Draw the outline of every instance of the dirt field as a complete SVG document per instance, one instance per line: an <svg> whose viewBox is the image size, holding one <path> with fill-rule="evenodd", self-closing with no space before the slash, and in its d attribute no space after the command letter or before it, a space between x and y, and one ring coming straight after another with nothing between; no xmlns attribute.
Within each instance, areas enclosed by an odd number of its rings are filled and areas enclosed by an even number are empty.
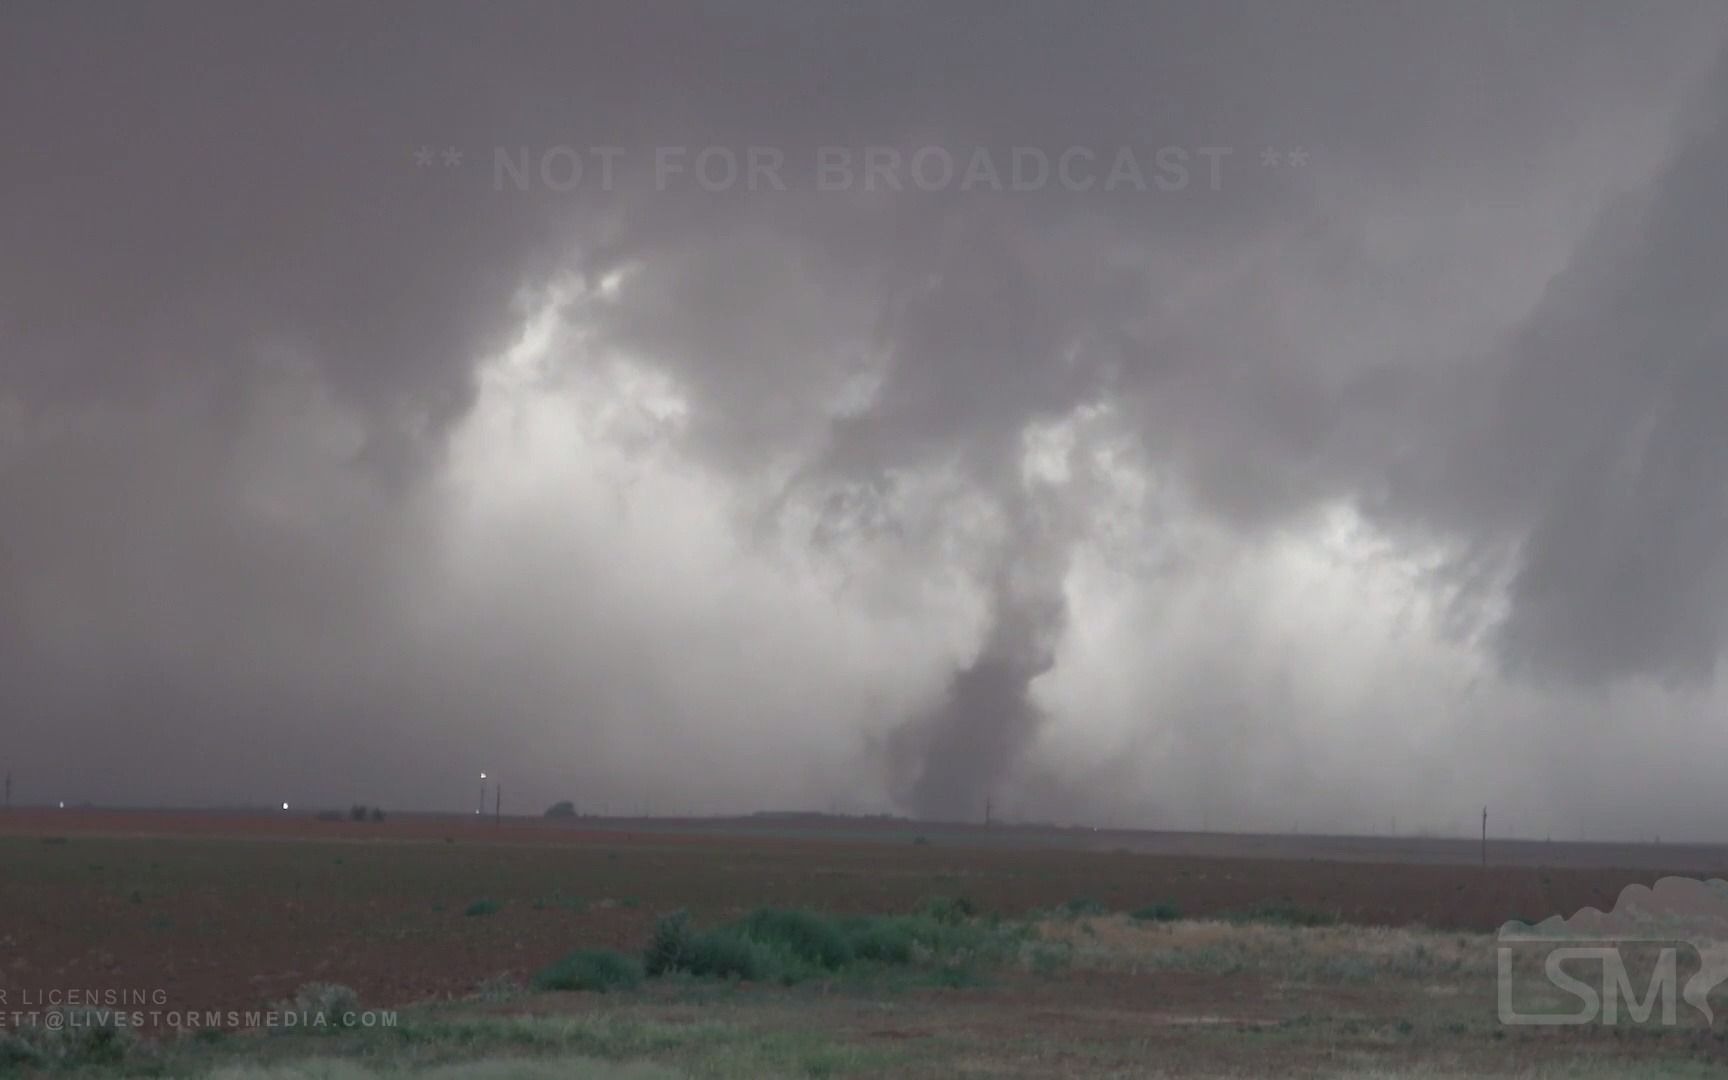
<svg viewBox="0 0 1728 1080"><path fill-rule="evenodd" d="M901 912L932 895L966 895L987 910L1015 916L1085 897L1120 911L1163 900L1202 917L1271 901L1331 912L1354 924L1493 930L1510 918L1534 919L1612 903L1626 883L1654 881L1659 872L1565 867L1482 867L1274 858L1184 857L1032 846L1041 836L1002 830L985 847L971 830L921 833L836 840L776 823L773 835L751 835L740 826L706 833L555 824L530 820L407 819L374 824L319 822L304 816L31 811L0 817L0 852L8 871L0 885L0 987L58 986L83 977L162 984L187 1005L259 1003L314 978L345 982L380 1004L462 994L487 977L535 969L575 945L633 946L647 934L656 913L684 907L700 917L724 917L761 905L805 906L845 912ZM463 915L480 898L506 907L508 918Z"/></svg>
<svg viewBox="0 0 1728 1080"><path fill-rule="evenodd" d="M1115 912L1163 901L1199 919L1272 902L1335 915L1349 925L1489 932L1509 918L1535 919L1589 905L1608 907L1627 883L1654 881L1659 872L1580 866L1464 866L1422 862L1141 854L1112 834L1101 851L1092 836L1047 833L876 826L839 834L834 822L743 822L679 831L660 823L581 823L411 818L380 823L316 822L302 815L134 814L70 810L14 812L0 821L0 990L11 1003L70 988L158 990L174 1009L251 1009L288 996L306 982L346 983L373 1008L469 998L484 984L519 981L576 947L641 948L659 912L686 908L702 922L731 918L764 904L845 913L901 913L932 896L965 896L985 911L1016 918L1084 899ZM1126 1023L1182 1062L1234 1061L1242 1046L1191 1028L1210 1016L1239 1033L1315 1014L1314 1002L1288 993L1290 981L1225 970L1176 971L1151 980L1099 961L1052 980L1019 973L945 999L946 1021L988 1045L1034 1029L1100 1046ZM824 1006L831 1030L874 1044L929 1037L935 1029L919 1013L841 999ZM1350 983L1326 989L1324 1017L1358 1016L1371 1049L1381 1026L1404 1024L1408 1002L1375 986ZM1477 1027L1493 1017L1490 974L1455 1003ZM656 1020L686 1015L689 1005L650 997L631 1006ZM751 1015L787 1006L771 994L747 999ZM590 1009L582 995L537 1009ZM1479 1055L1510 1053L1483 1034ZM1714 1061L1719 1042L1686 1049ZM1614 1061L1625 1049L1612 1040L1600 1044ZM478 900L497 909L469 915ZM1078 1064L1057 1073L1091 1075Z"/></svg>

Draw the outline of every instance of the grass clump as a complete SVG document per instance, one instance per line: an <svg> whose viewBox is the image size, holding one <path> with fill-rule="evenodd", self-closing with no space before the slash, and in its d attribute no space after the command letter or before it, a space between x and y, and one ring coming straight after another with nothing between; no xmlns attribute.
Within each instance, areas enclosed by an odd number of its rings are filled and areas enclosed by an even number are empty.
<svg viewBox="0 0 1728 1080"><path fill-rule="evenodd" d="M1058 909L1059 913L1068 918L1086 918L1101 917L1110 914L1107 906L1093 899L1085 897L1078 897L1068 901Z"/></svg>
<svg viewBox="0 0 1728 1080"><path fill-rule="evenodd" d="M538 973L533 980L534 989L545 991L587 991L601 993L632 989L640 984L644 975L643 966L637 959L612 950L586 949L575 951Z"/></svg>
<svg viewBox="0 0 1728 1080"><path fill-rule="evenodd" d="M1028 947L1023 956L1023 962L1026 968L1036 974L1046 976L1054 975L1068 969L1072 962L1073 946L1066 943L1038 943Z"/></svg>
<svg viewBox="0 0 1728 1080"><path fill-rule="evenodd" d="M1288 901L1265 901L1234 912L1227 913L1222 917L1227 921L1237 923L1252 923L1297 928L1329 927L1337 924L1339 920L1336 913L1321 910L1305 908Z"/></svg>
<svg viewBox="0 0 1728 1080"><path fill-rule="evenodd" d="M959 925L976 916L978 912L976 905L967 897L935 897L926 901L919 910L919 914L926 916L943 925Z"/></svg>
<svg viewBox="0 0 1728 1080"><path fill-rule="evenodd" d="M502 905L496 901L489 899L480 899L472 902L464 911L464 915L470 917L480 917L493 915L502 910Z"/></svg>
<svg viewBox="0 0 1728 1080"><path fill-rule="evenodd" d="M634 1018L606 1012L564 1016L446 1014L430 1010L406 1011L393 1039L367 1047L367 1051L389 1048L375 1057L369 1051L362 1062L370 1071L352 1076L352 1080L402 1080L409 1075L439 1080L672 1080L694 1076L726 1078L896 1075L903 1053L836 1042L815 1030L784 1031L707 1020L669 1022ZM324 1058L306 1072L269 1073L270 1080L351 1080L338 1059Z"/></svg>
<svg viewBox="0 0 1728 1080"><path fill-rule="evenodd" d="M334 983L310 983L300 986L293 998L273 1005L273 1011L281 1014L278 1029L304 1029L329 1032L354 1026L359 1022L360 1002L358 994L346 985Z"/></svg>
<svg viewBox="0 0 1728 1080"><path fill-rule="evenodd" d="M474 996L480 1001L488 1003L499 1003L513 1000L521 996L525 988L521 981L509 973L504 973L483 980L476 988Z"/></svg>
<svg viewBox="0 0 1728 1080"><path fill-rule="evenodd" d="M1181 919L1182 915L1181 909L1176 905L1168 902L1157 902L1137 909L1129 914L1132 919L1142 922L1173 922Z"/></svg>

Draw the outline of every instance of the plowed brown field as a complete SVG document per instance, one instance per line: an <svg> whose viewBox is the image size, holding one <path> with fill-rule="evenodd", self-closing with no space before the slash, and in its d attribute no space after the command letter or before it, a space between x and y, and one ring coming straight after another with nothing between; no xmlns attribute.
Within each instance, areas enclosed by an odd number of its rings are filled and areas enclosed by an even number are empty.
<svg viewBox="0 0 1728 1080"><path fill-rule="evenodd" d="M1298 837L1241 839L1260 857L1135 852L1222 841L1158 839L1159 834L1092 835L1033 830L928 830L925 844L912 841L920 826L763 823L665 825L412 817L380 823L318 822L299 815L66 811L0 813L0 988L9 1003L75 988L158 990L173 1008L254 1008L280 998L308 980L348 983L370 1004L381 1006L470 993L488 977L532 971L576 946L639 947L658 912L682 908L705 920L763 905L793 905L847 912L898 912L934 895L965 895L985 910L1013 916L1084 897L1121 911L1164 900L1197 917L1270 901L1335 913L1347 922L1492 930L1504 921L1611 905L1625 884L1655 881L1660 871L1564 865L1602 858L1565 845L1550 845L1556 865L1448 866L1421 855L1397 862L1399 842L1382 841L1384 861L1366 861L1360 843L1334 862L1311 858L1314 851L1338 855L1337 843ZM485 898L502 906L496 914L467 916L468 905ZM1651 848L1626 861L1649 863ZM1691 851L1685 863L1714 858Z"/></svg>

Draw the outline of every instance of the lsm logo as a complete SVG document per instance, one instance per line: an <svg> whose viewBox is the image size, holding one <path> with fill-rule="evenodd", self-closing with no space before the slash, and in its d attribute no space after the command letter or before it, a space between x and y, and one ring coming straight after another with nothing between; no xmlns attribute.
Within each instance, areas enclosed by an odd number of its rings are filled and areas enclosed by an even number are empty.
<svg viewBox="0 0 1728 1080"><path fill-rule="evenodd" d="M1728 882L1670 877L1652 887L1628 886L1609 913L1586 907L1569 918L1552 917L1534 926L1508 922L1497 935L1498 1012L1501 1023L1514 1026L1646 1025L1713 1024L1712 991L1728 978Z"/></svg>

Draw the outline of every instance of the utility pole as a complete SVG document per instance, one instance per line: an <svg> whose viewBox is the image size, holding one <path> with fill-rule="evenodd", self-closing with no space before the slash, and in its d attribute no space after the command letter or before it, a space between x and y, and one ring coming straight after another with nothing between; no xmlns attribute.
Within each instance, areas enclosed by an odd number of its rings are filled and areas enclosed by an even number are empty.
<svg viewBox="0 0 1728 1080"><path fill-rule="evenodd" d="M984 816L984 824L987 828L992 822L992 802L991 798L988 794L985 801Z"/></svg>
<svg viewBox="0 0 1728 1080"><path fill-rule="evenodd" d="M500 779L495 785L495 827L501 825L501 812L502 784Z"/></svg>
<svg viewBox="0 0 1728 1080"><path fill-rule="evenodd" d="M1485 805L1482 814L1481 851L1481 862L1484 867L1488 866L1487 853L1487 825L1488 811Z"/></svg>

